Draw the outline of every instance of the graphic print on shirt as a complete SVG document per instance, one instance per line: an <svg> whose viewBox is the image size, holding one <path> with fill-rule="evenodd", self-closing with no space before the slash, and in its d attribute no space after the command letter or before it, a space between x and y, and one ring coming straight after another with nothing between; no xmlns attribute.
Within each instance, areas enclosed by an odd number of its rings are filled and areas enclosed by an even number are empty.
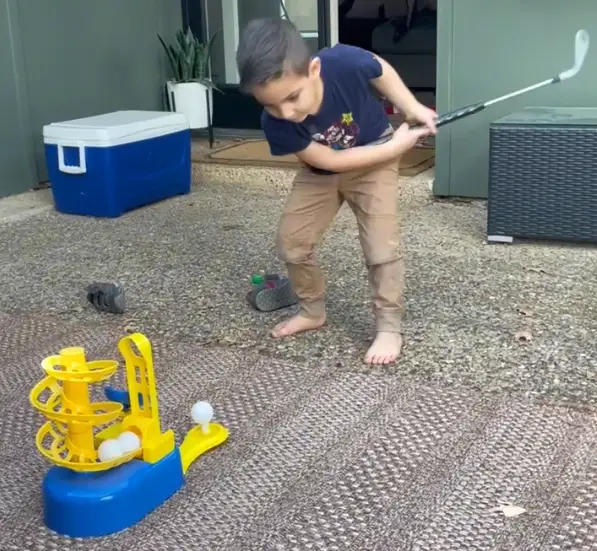
<svg viewBox="0 0 597 551"><path fill-rule="evenodd" d="M322 133L316 133L311 137L317 142L337 150L347 149L355 145L360 130L358 125L354 120L351 112L343 113L340 121L336 122L330 126Z"/></svg>

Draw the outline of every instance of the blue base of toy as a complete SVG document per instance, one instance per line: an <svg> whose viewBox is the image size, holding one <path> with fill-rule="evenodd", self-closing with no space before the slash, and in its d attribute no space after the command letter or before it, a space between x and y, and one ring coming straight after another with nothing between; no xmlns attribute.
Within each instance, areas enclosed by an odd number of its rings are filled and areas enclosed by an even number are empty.
<svg viewBox="0 0 597 551"><path fill-rule="evenodd" d="M61 535L82 538L106 536L126 529L134 525L166 501L183 486L184 482L180 452L177 447L174 451L156 464L150 464L140 460L134 460L108 471L93 473L78 473L62 467L54 467L49 470L43 483L44 522L49 529Z"/></svg>

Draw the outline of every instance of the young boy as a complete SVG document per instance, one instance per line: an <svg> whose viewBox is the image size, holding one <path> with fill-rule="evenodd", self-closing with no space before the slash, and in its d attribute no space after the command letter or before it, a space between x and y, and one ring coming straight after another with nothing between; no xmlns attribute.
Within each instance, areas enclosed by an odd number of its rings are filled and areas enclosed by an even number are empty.
<svg viewBox="0 0 597 551"><path fill-rule="evenodd" d="M345 200L357 218L360 242L369 275L377 334L364 359L367 364L387 364L397 359L402 347L401 322L403 307L404 265L398 251L397 204L398 160L401 154L413 147L420 138L436 131L434 124L436 114L417 101L391 66L382 59L363 49L339 44L312 56L299 32L289 21L280 19L259 19L249 23L242 33L237 54L241 90L252 95L264 108L261 124L273 155L295 154L303 166L296 176L279 224L277 239L279 254L286 264L290 280L299 299L299 313L277 325L272 332L272 337L279 338L322 327L326 321L325 304L325 277L315 258L315 247ZM423 124L423 129L411 129L405 123L395 132L380 101L373 96L370 85L403 111L411 121Z"/></svg>

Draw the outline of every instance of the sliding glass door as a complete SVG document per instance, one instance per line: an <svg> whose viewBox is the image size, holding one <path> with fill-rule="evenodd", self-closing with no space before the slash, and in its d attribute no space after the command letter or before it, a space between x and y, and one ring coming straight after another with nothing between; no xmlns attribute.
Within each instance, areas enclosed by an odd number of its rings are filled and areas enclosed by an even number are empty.
<svg viewBox="0 0 597 551"><path fill-rule="evenodd" d="M236 70L235 57L240 31L253 18L270 17L288 18L297 26L314 53L319 49L331 43L335 20L330 17L330 9L337 4L337 0L183 0L183 10L185 21L197 35L206 40L216 33L212 57L212 77L224 94L214 93L214 127L229 129L259 129L261 108L252 98L242 95L238 89L238 75ZM337 6L335 14L337 19Z"/></svg>

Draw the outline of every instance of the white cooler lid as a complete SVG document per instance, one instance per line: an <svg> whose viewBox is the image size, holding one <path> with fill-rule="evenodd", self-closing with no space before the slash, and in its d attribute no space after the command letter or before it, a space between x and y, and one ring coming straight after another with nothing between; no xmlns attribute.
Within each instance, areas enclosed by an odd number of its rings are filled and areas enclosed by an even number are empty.
<svg viewBox="0 0 597 551"><path fill-rule="evenodd" d="M190 128L188 120L184 114L171 112L126 110L46 125L43 129L44 143L48 144L71 145L84 145L102 147L124 144L162 136Z"/></svg>

